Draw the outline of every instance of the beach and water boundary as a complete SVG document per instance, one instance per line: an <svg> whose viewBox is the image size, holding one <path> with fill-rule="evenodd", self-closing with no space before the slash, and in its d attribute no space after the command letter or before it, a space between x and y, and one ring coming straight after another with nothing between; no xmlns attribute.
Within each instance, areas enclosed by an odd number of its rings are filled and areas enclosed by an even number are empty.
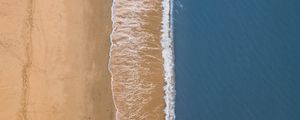
<svg viewBox="0 0 300 120"><path fill-rule="evenodd" d="M163 7L156 12L161 15L161 22L150 23L158 26L160 25L157 23L161 23L161 29L154 41L159 41L159 48L153 48L161 50L154 54L159 54L161 51L161 56L153 56L150 58L160 59L158 60L163 62L151 63L155 64L159 63L163 70L160 70L154 74L163 74L163 79L160 75L160 83L159 87L151 88L152 83L148 84L148 87L146 82L141 86L133 86L140 83L136 78L140 74L136 71L132 71L129 73L125 73L126 71L130 71L129 69L121 70L120 69L128 68L135 69L140 66L134 66L141 63L131 58L134 57L138 58L143 55L135 53L139 51L139 49L134 49L139 46L136 46L127 51L131 54L122 53L114 56L114 54L119 54L113 50L119 50L119 52L124 52L123 50L131 47L133 42L133 44L141 45L144 38L139 37L134 35L128 30L135 29L141 29L145 27L144 25L138 25L148 21L146 20L150 18L143 18L139 19L138 14L147 14L149 11L154 10L155 6L151 6L152 2L142 1L133 1L129 3L125 3L120 0L117 1L115 0L112 5L112 18L113 30L110 36L111 45L110 50L110 59L109 68L112 75L111 81L114 104L116 108L116 119L130 119L147 118L152 111L142 111L145 104L140 104L137 106L125 106L120 104L129 104L132 102L139 103L138 99L134 99L133 101L128 101L128 99L133 99L133 97L141 97L144 101L148 97L144 97L145 94L151 98L151 94L154 89L160 89L160 91L165 93L163 97L164 101L163 106L164 112L160 114L164 114L164 119L169 120L175 120L175 88L174 65L173 45L172 36L172 7L173 3L172 0L164 0L159 3L157 0L156 7ZM128 77L125 81L118 80L121 73L123 77L124 75ZM116 43L121 41L124 46L124 43L131 43L126 46L122 48L119 47L123 45ZM152 36L153 33L149 32L141 35L145 36ZM125 9L129 12L134 12L129 15L133 15L130 17L128 17L128 13L124 12ZM125 25L123 29L127 30L128 31L116 30L117 29L122 29L123 28L119 26ZM124 61L136 61L133 63L128 63L128 62L124 64ZM156 119L158 118L162 119L161 115L155 117ZM121 4L122 2L123 6L115 6L117 4ZM136 93L130 97L129 93ZM120 11L117 9L122 9L123 7L124 11ZM115 81L113 77L119 77ZM126 59L126 55L131 57ZM144 94L140 96L138 92ZM147 55L153 55L153 52ZM114 65L114 61L120 61L115 63ZM137 79L145 79L139 77ZM148 89L144 93L142 91ZM138 109L130 109L135 107ZM115 69L118 67L119 71ZM150 17L156 17L155 15ZM119 60L124 59L125 54L125 60ZM150 68L148 65L146 68ZM163 91L161 89L163 85ZM127 87L133 87L133 89ZM157 102L156 104L151 105L156 106ZM160 104L160 110L162 108ZM128 114L134 114L131 116ZM117 33L119 37L116 36ZM150 78L146 78L145 82L146 80ZM119 64L119 66L115 65ZM140 91L136 91L137 89ZM134 21L135 23L131 22ZM131 55L135 54L134 56ZM147 32L147 26L146 29Z"/></svg>
<svg viewBox="0 0 300 120"><path fill-rule="evenodd" d="M1 0L0 5L3 9L0 13L1 18L0 23L2 27L0 31L0 66L0 112L0 119L8 120L13 119L52 119L61 120L70 119L74 120L89 119L159 119L174 120L174 100L175 92L174 85L173 58L172 25L171 20L172 0L157 0L129 1L115 0L114 4L108 0L88 0L84 1L76 0L72 1L62 0L45 1L39 0L28 0L20 2L16 0L7 1Z"/></svg>
<svg viewBox="0 0 300 120"><path fill-rule="evenodd" d="M163 10L162 31L162 35L161 42L163 50L162 49L164 61L164 73L165 79L164 77L165 84L164 89L165 95L164 97L166 106L164 110L166 115L165 119L168 120L175 120L175 94L176 96L175 85L174 59L174 55L173 28L173 0L163 0Z"/></svg>

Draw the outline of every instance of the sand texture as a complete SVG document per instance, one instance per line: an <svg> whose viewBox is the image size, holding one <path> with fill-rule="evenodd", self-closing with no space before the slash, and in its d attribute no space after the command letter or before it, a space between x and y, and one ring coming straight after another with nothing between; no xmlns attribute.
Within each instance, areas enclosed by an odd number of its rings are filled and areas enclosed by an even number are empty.
<svg viewBox="0 0 300 120"><path fill-rule="evenodd" d="M0 0L0 120L109 120L114 119L115 113L113 102L112 100L110 75L108 71L109 35L111 31L111 8L111 0Z"/></svg>

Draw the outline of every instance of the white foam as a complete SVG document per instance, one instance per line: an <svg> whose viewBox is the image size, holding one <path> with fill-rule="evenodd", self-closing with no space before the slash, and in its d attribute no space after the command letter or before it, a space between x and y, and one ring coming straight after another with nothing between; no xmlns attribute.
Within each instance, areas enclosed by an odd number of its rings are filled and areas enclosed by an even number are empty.
<svg viewBox="0 0 300 120"><path fill-rule="evenodd" d="M131 104L139 98L138 96L149 93L155 87L149 83L139 82L139 71L131 67L138 67L136 66L116 65L112 65L112 50L117 49L121 51L116 54L114 54L115 60L119 60L119 58L126 58L126 56L130 57L135 56L132 58L139 59L140 56L135 55L137 50L146 49L158 49L156 48L150 48L143 45L146 43L148 39L147 37L152 37L148 34L143 32L134 33L130 29L133 27L139 28L143 24L144 24L143 20L135 16L141 14L148 10L154 9L153 6L148 6L141 1L137 0L131 1L124 1L127 3L120 3L123 1L118 1L116 5L116 0L113 0L111 9L112 31L110 35L110 44L111 42L109 57L109 69L111 76L111 87L113 99L116 110L116 118L117 120L122 118L122 114L125 111L117 106L118 100L117 102L116 98L129 101L125 104ZM172 32L172 7L173 5L172 0L163 0L162 3L163 7L162 30L161 40L162 52L164 71L164 78L165 84L164 88L165 94L164 98L165 102L165 107L164 111L166 115L165 118L167 120L175 120L175 87L174 66L174 62ZM113 66L121 71L119 72L131 70L133 74L131 75L133 78L119 84L126 84L127 91L122 94L119 93L113 89L113 84L116 84L116 80L121 79L117 76L112 75L117 73L115 70L113 74L112 68ZM132 12L128 12L126 5L129 6ZM134 48L129 48L127 45L130 44L130 46L134 46ZM125 14L130 17L122 17L123 14ZM129 83L133 88L127 88ZM137 63L137 61L132 61L130 58L131 62ZM123 40L117 40L117 39L126 38ZM127 46L121 49L122 45ZM115 9L121 7L125 9ZM136 93L142 94L141 95L136 95ZM135 113L131 113L134 117ZM136 113L139 113L139 108L138 110ZM144 118L141 115L140 118ZM154 57L155 59L160 60ZM142 98L146 100L148 99Z"/></svg>
<svg viewBox="0 0 300 120"><path fill-rule="evenodd" d="M144 81L142 75L148 75L152 74L149 68L141 66L148 61L144 61L143 57L150 57L147 55L141 54L143 51L156 50L160 49L160 46L148 46L149 42L153 40L153 34L141 30L143 26L146 22L142 17L149 11L154 10L155 4L146 0L113 0L112 9L111 7L112 14L111 18L112 22L112 27L113 29L110 35L110 40L111 44L110 49L110 53L109 68L111 76L111 87L114 103L116 110L116 119L140 119L147 118L150 114L143 110L145 104L149 103L152 99L151 93L155 90L156 85L150 81ZM153 60L159 60L158 58Z"/></svg>
<svg viewBox="0 0 300 120"><path fill-rule="evenodd" d="M162 3L163 7L162 32L161 40L162 48L162 53L164 61L164 75L165 85L164 87L165 95L164 97L166 106L164 110L166 115L165 118L167 120L174 120L175 118L175 94L176 96L175 85L174 66L173 38L172 31L173 27L172 22L172 13L173 1L171 0L163 0Z"/></svg>
<svg viewBox="0 0 300 120"><path fill-rule="evenodd" d="M114 20L115 22L115 13L114 9L115 5L115 0L112 0L111 13L112 29L110 36L110 45L109 56L108 71L110 72L111 78L111 90L113 99L114 107L116 110L115 116L116 118L114 119L118 120L119 119L117 115L120 114L118 113L119 111L117 108L114 96L113 85L113 77L111 69L111 63L112 59L111 61L112 55L111 56L112 52L112 48L113 46L112 37L115 27Z"/></svg>

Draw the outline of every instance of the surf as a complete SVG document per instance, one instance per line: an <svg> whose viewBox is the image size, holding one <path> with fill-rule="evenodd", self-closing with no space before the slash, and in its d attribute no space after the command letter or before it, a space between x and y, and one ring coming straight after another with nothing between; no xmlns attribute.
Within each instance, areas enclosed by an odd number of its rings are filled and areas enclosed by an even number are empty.
<svg viewBox="0 0 300 120"><path fill-rule="evenodd" d="M142 119L151 118L171 120L175 120L175 88L174 65L172 23L172 1L170 0L157 1L143 0L142 1L138 0L129 1L123 0L113 0L111 11L112 31L110 35L110 52L109 69L111 76L111 89L116 110L116 119ZM148 110L144 110L146 106Z"/></svg>
<svg viewBox="0 0 300 120"><path fill-rule="evenodd" d="M162 35L161 37L162 53L164 61L164 78L165 84L164 88L165 94L164 98L165 100L165 106L166 104L164 111L166 115L165 118L167 120L174 120L175 118L175 97L176 93L175 86L174 64L174 54L173 35L173 23L172 19L173 13L173 1L171 0L163 0L162 3L163 8L162 13L163 11L162 28Z"/></svg>

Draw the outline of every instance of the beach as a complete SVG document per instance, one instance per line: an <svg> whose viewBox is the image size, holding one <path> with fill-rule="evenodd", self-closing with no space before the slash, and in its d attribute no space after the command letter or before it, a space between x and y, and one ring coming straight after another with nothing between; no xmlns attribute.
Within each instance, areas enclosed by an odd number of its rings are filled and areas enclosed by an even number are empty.
<svg viewBox="0 0 300 120"><path fill-rule="evenodd" d="M109 36L112 30L111 15L111 0L52 0L48 1L40 0L0 0L0 57L0 119L3 120L110 120L115 119L115 111L111 89L111 77L108 70L110 41Z"/></svg>

